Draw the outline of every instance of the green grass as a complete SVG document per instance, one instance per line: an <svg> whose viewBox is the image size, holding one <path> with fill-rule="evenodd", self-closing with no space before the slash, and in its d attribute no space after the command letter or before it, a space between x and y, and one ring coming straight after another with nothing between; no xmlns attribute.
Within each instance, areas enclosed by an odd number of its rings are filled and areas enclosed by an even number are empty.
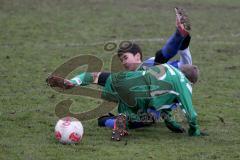
<svg viewBox="0 0 240 160"><path fill-rule="evenodd" d="M240 130L240 90L240 57L239 44L240 40L239 17L240 0L215 0L209 1L185 0L148 0L144 1L136 0L100 0L37 0L33 1L29 0L0 0L0 86L1 90L0 103L0 159L8 160L21 159L34 159L38 160L45 159L162 159L190 160L209 159L240 159L240 138L239 134ZM137 39L143 49L145 56L150 56L165 43L166 39L174 32L175 18L173 8L180 5L185 7L188 11L192 20L193 27L191 47L194 63L200 67L201 75L199 84L194 87L194 94L193 101L199 115L199 121L202 129L206 130L211 135L207 137L189 137L184 134L175 134L168 131L162 123L144 129L132 130L129 137L120 142L110 142L110 130L97 127L96 120L92 120L83 122L85 132L83 140L79 145L61 145L54 138L54 126L58 118L54 113L55 105L62 100L70 98L74 100L72 110L78 112L85 111L95 107L99 101L78 96L64 95L54 91L45 84L45 78L59 66L71 58L83 54L92 54L104 60L104 70L109 70L110 66L109 58L114 53L104 51L103 46L108 41ZM219 117L223 118L225 123L220 122Z"/></svg>

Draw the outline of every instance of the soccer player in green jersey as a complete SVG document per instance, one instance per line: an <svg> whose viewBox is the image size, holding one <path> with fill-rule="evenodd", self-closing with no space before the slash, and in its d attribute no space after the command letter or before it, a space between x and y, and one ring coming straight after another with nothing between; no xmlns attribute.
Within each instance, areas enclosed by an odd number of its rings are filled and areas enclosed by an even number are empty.
<svg viewBox="0 0 240 160"><path fill-rule="evenodd" d="M181 109L185 114L188 120L189 126L188 134L191 136L200 136L201 134L197 121L197 115L195 110L192 104L192 91L191 82L196 82L199 72L197 67L192 65L184 65L181 67L181 71L167 64L157 65L141 71L128 71L117 73L113 73L107 80L102 92L102 97L107 100L114 101L119 103L118 112L122 114L118 116L114 119L113 134L112 139L118 140L127 133L127 129L131 123L138 122L142 121L141 117L138 113L140 109L145 113L148 108L152 107L157 110L161 110L163 106L172 104L177 100L180 104ZM83 80L82 84L88 83L86 77ZM89 77L92 81L97 80L93 77ZM71 82L65 79L65 84Z"/></svg>
<svg viewBox="0 0 240 160"><path fill-rule="evenodd" d="M130 52L127 52L126 48L120 48L119 53L120 60L121 60L124 67L128 70L135 70L136 68L139 70L144 70L144 65L139 65L141 62L141 56L143 55L137 53L142 53L141 52L140 48L136 45L134 43L131 47ZM136 127L132 127L137 129L136 124L142 126L143 121L141 116L139 116L139 110L143 113L147 113L147 109L149 108L148 104L148 100L141 100L142 103L138 103L137 109L136 106L132 108L124 101L123 102L121 98L117 100L119 101L118 112L120 113L124 113L128 110L134 110L135 114L134 112L131 117L128 114L128 122L131 122L130 123L129 127L134 126ZM109 74L107 74L107 78L99 78L100 76L104 77L104 73L84 73L77 76L70 81L66 81L65 87L68 85L70 88L76 85L86 85L90 83L98 83L99 85L99 80L105 79L104 84L106 83L106 79L108 79ZM166 124L169 129L175 132L183 132L183 128L178 124L171 118L171 114L169 109L165 109L161 112L166 115L164 119ZM167 61L171 56L169 57L168 55L164 54L169 48L168 46L160 50L156 55L155 62L158 62L160 57L160 63ZM174 36L179 36L176 41L183 41L181 40L185 38L180 36L182 35L176 35ZM172 49L174 50L174 45L176 46L175 47L181 46L175 42ZM190 40L188 36L188 40L186 37L184 41ZM170 105L176 101L178 99L174 99L174 100ZM159 107L163 104L159 103ZM157 108L152 106L150 106L155 109ZM121 95L124 96L125 92ZM142 80L138 82L142 83ZM108 83L105 87L105 89L108 85ZM112 122L112 119L108 122ZM184 47L184 42L182 46ZM137 54L132 54L136 52ZM113 124L114 123L111 123L110 126ZM131 97L133 96L129 96L127 97ZM196 80L191 79L194 81ZM138 122L136 123L133 122ZM110 125L105 125L108 126Z"/></svg>
<svg viewBox="0 0 240 160"><path fill-rule="evenodd" d="M180 104L181 108L185 114L189 124L189 128L188 133L191 136L200 136L201 134L199 127L197 123L197 115L195 110L192 104L192 91L191 82L186 78L182 72L175 68L167 64L151 67L143 71L139 71L131 72L130 71L112 74L108 79L103 91L103 98L113 100L120 101L122 105L118 109L118 113L123 113L126 117L122 116L116 120L121 122L120 126L116 121L114 128L116 136L117 137L125 132L125 128L128 126L128 122L141 121L140 117L137 113L138 110L146 111L149 107L153 107L157 110L161 110L161 107L172 104L176 99ZM190 79L196 79L198 75L198 70L196 66L189 65L185 65L182 69L189 78ZM122 124L126 124L126 127L123 127Z"/></svg>
<svg viewBox="0 0 240 160"><path fill-rule="evenodd" d="M190 26L189 20L184 10L176 8L176 23L177 29L175 33L170 37L165 45L158 51L156 53L155 57L150 58L142 62L143 57L141 49L138 45L134 43L130 43L125 45L120 46L118 50L118 55L121 62L123 66L126 70L134 71L139 70L143 70L148 67L158 64L167 63L179 69L183 64L192 64L191 53L190 55L189 46L190 40L191 38L189 34ZM164 121L167 127L172 131L176 133L182 133L184 130L174 119L171 112L172 108L177 106L177 102L162 111L165 114L161 114L161 117L164 117ZM99 118L98 121L100 126L111 126L111 122L112 116L105 115ZM103 86L105 85L107 78L111 73L102 73L99 75L98 84ZM146 111L152 114L159 119L160 113L151 108ZM135 128L147 125L150 123L144 123L138 122L140 123L134 123L130 128ZM180 60L172 61L167 61L171 58L177 54L178 52L180 56ZM78 83L78 76L73 80ZM120 101L119 107L122 105Z"/></svg>

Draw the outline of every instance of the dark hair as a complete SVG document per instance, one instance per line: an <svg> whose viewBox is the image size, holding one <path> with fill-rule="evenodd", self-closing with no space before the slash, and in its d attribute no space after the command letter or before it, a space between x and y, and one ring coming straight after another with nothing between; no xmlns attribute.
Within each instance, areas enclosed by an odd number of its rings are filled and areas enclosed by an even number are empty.
<svg viewBox="0 0 240 160"><path fill-rule="evenodd" d="M119 46L117 53L119 57L125 53L129 52L130 53L134 55L136 55L138 52L140 55L141 61L142 59L142 53L141 49L138 44L134 43L130 41L122 41Z"/></svg>

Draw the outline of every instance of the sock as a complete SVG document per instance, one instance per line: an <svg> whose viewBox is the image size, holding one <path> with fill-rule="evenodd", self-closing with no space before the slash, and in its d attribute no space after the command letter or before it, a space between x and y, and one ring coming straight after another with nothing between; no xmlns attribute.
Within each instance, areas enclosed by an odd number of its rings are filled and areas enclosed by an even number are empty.
<svg viewBox="0 0 240 160"><path fill-rule="evenodd" d="M112 128L113 130L114 126L115 119L111 118L112 119L107 119L105 122L105 126L109 128Z"/></svg>
<svg viewBox="0 0 240 160"><path fill-rule="evenodd" d="M169 59L175 56L177 53L181 45L183 40L184 40L184 39L183 35L182 37L178 30L168 39L168 40L166 44L163 46L162 51L163 56L167 59Z"/></svg>
<svg viewBox="0 0 240 160"><path fill-rule="evenodd" d="M179 49L182 50L184 50L189 47L190 42L191 38L190 34L189 36L188 34L184 39Z"/></svg>
<svg viewBox="0 0 240 160"><path fill-rule="evenodd" d="M83 72L85 73L82 73L76 76L70 80L70 82L77 86L83 85L82 86L91 84L93 82L93 78L92 74L88 72Z"/></svg>

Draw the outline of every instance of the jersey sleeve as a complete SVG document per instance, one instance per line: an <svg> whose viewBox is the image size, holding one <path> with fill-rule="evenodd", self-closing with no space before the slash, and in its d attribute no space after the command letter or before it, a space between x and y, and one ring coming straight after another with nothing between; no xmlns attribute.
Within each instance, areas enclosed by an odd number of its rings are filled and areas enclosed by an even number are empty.
<svg viewBox="0 0 240 160"><path fill-rule="evenodd" d="M179 94L178 99L181 104L180 106L183 111L185 114L189 124L189 135L199 135L200 133L199 127L197 123L197 114L192 103L192 95L191 90L192 90L191 86L188 82L186 83L182 83L184 82L180 83L179 90L180 96Z"/></svg>

